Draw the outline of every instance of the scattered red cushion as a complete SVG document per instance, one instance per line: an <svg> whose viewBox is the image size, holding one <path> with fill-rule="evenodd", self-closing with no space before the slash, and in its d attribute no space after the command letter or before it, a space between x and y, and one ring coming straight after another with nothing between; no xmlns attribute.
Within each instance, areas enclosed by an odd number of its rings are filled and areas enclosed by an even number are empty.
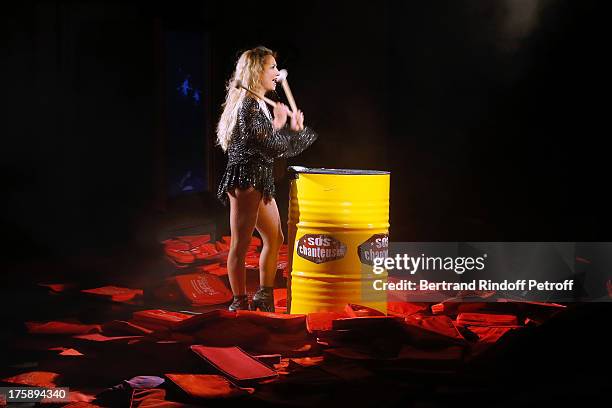
<svg viewBox="0 0 612 408"><path fill-rule="evenodd" d="M268 342L271 334L269 330L263 326L244 319L232 318L227 319L223 318L218 320L201 325L198 330L193 333L197 341L201 344L218 347L240 346L246 349L253 350L257 349L263 344Z"/></svg>
<svg viewBox="0 0 612 408"><path fill-rule="evenodd" d="M278 289L274 289L275 309L276 313L286 313L287 309L287 289L285 288L276 288Z"/></svg>
<svg viewBox="0 0 612 408"><path fill-rule="evenodd" d="M195 315L194 315L180 322L173 327L173 331L194 331L213 322L220 320L232 320L236 318L236 313L223 309L217 309Z"/></svg>
<svg viewBox="0 0 612 408"><path fill-rule="evenodd" d="M259 237L251 236L251 241L249 246L254 247L260 247L262 244L261 239L257 238ZM221 242L228 245L231 243L231 236L222 236Z"/></svg>
<svg viewBox="0 0 612 408"><path fill-rule="evenodd" d="M143 289L135 289L123 287L113 286L103 286L103 287L88 289L81 290L81 292L92 295L118 302L122 302L129 301L139 296L143 295Z"/></svg>
<svg viewBox="0 0 612 408"><path fill-rule="evenodd" d="M211 347L199 345L192 345L190 348L199 356L204 359L216 368L235 381L257 381L277 377L277 373L266 365L260 362L238 347Z"/></svg>
<svg viewBox="0 0 612 408"><path fill-rule="evenodd" d="M425 303L418 303L403 301L388 301L387 304L387 310L389 315L403 316L407 316L427 310L429 304Z"/></svg>
<svg viewBox="0 0 612 408"><path fill-rule="evenodd" d="M41 286L49 288L52 292L59 293L65 292L76 287L76 283L55 283L57 284L49 283L38 283L39 286Z"/></svg>
<svg viewBox="0 0 612 408"><path fill-rule="evenodd" d="M230 245L222 242L217 241L215 244L215 246L218 251L229 251L230 247Z"/></svg>
<svg viewBox="0 0 612 408"><path fill-rule="evenodd" d="M245 259L245 268L250 269L258 269L259 267L259 256L260 255L251 253L250 256L248 253L246 258Z"/></svg>
<svg viewBox="0 0 612 408"><path fill-rule="evenodd" d="M222 276L222 270L218 270L218 275L216 274L207 272L186 274L173 276L164 280L161 285L153 289L152 293L155 298L163 301L177 303L186 303L196 306L215 305L225 303L232 300L232 293L218 276Z"/></svg>
<svg viewBox="0 0 612 408"><path fill-rule="evenodd" d="M453 321L448 317L443 315L437 316L430 316L412 315L404 318L404 330L413 343L418 344L430 345L435 344L464 344L465 340L456 327Z"/></svg>
<svg viewBox="0 0 612 408"><path fill-rule="evenodd" d="M118 320L113 320L102 325L102 333L105 335L128 335L132 334L137 335L146 335L150 334L154 331L143 326L137 324L133 322Z"/></svg>
<svg viewBox="0 0 612 408"><path fill-rule="evenodd" d="M210 234L206 234L202 235L193 235L181 236L177 236L176 239L179 240L187 242L193 246L197 246L210 242L211 238Z"/></svg>
<svg viewBox="0 0 612 408"><path fill-rule="evenodd" d="M291 331L305 328L306 316L305 314L288 314L254 311L238 310L236 313L238 319L246 320L255 324L260 325L272 330L276 330Z"/></svg>
<svg viewBox="0 0 612 408"><path fill-rule="evenodd" d="M51 321L47 322L24 322L29 334L61 334L68 335L92 333L96 333L101 331L101 326L97 324L85 324L72 322L58 321Z"/></svg>
<svg viewBox="0 0 612 408"><path fill-rule="evenodd" d="M66 356L83 356L84 354L73 348L57 347L53 347L48 349L51 351L58 351L59 355Z"/></svg>
<svg viewBox="0 0 612 408"><path fill-rule="evenodd" d="M90 341L99 342L111 342L128 343L134 340L140 339L144 336L106 336L99 333L93 333L91 334L86 334L73 336L73 338Z"/></svg>
<svg viewBox="0 0 612 408"><path fill-rule="evenodd" d="M355 304L347 304L344 309L344 310L348 317L356 317L379 316L385 316L385 314L380 311L371 308L366 306Z"/></svg>
<svg viewBox="0 0 612 408"><path fill-rule="evenodd" d="M508 327L491 327L477 326L473 326L468 329L474 333L478 336L479 342L486 343L495 343L503 336L507 333L516 328Z"/></svg>
<svg viewBox="0 0 612 408"><path fill-rule="evenodd" d="M472 313L460 313L457 317L456 324L463 326L483 326L487 327L492 326L514 326L518 325L518 321L516 315L498 314Z"/></svg>
<svg viewBox="0 0 612 408"><path fill-rule="evenodd" d="M60 374L52 372L44 371L32 371L30 372L22 373L14 376L2 379L1 381L4 382L23 385L39 387L55 387L60 377Z"/></svg>
<svg viewBox="0 0 612 408"><path fill-rule="evenodd" d="M179 288L184 299L193 305L199 306L206 305L214 305L232 301L232 293L220 279L215 274L205 274L197 273L195 274L188 274L175 276L169 279L176 281Z"/></svg>
<svg viewBox="0 0 612 408"><path fill-rule="evenodd" d="M209 242L211 236L207 234L205 235L181 236L163 241L166 254L174 261L183 264L189 264L200 259L208 259L217 255L218 251L215 245Z"/></svg>
<svg viewBox="0 0 612 408"><path fill-rule="evenodd" d="M177 408L184 407L186 404L166 400L166 390L158 388L150 388L148 389L133 389L130 404L130 408L169 408Z"/></svg>
<svg viewBox="0 0 612 408"><path fill-rule="evenodd" d="M227 269L225 266L221 266L220 262L216 262L211 264L197 266L195 269L196 272L203 272L218 276L223 276L228 274Z"/></svg>
<svg viewBox="0 0 612 408"><path fill-rule="evenodd" d="M254 392L253 388L244 389L236 386L223 377L218 375L192 374L164 374L168 378L190 396L194 398L211 399L236 397L246 395Z"/></svg>
<svg viewBox="0 0 612 408"><path fill-rule="evenodd" d="M281 364L282 358L281 354L265 354L261 355L257 355L253 356L255 358L259 361L271 367L277 364Z"/></svg>
<svg viewBox="0 0 612 408"><path fill-rule="evenodd" d="M313 333L320 331L327 331L332 330L332 322L336 319L349 317L345 313L341 312L314 312L312 313L308 313L306 319L306 325L308 332Z"/></svg>
<svg viewBox="0 0 612 408"><path fill-rule="evenodd" d="M184 313L168 311L160 309L154 309L152 310L146 310L135 312L133 314L133 321L136 325L155 330L162 328L169 329L174 327L184 320L193 316Z"/></svg>

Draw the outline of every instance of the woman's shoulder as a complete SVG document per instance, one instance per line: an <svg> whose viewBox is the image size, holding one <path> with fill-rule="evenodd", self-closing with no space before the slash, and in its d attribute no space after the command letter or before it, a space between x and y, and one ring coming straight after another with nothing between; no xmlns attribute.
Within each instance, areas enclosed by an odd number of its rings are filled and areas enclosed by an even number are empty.
<svg viewBox="0 0 612 408"><path fill-rule="evenodd" d="M253 96L247 93L244 98L242 102L242 109L247 110L255 111L259 111L260 110L260 106L258 100Z"/></svg>

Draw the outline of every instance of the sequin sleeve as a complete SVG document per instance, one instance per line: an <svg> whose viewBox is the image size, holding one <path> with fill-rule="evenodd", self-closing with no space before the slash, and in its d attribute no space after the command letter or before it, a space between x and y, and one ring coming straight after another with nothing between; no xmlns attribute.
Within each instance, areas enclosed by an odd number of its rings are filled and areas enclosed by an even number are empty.
<svg viewBox="0 0 612 408"><path fill-rule="evenodd" d="M239 113L238 118L238 122L242 133L247 135L251 138L251 142L260 150L263 155L272 158L287 158L295 156L299 154L309 147L318 137L317 133L307 127L300 131L292 131L288 127L278 130L274 129L271 122L261 110L260 106L254 99L246 98L242 108Z"/></svg>
<svg viewBox="0 0 612 408"><path fill-rule="evenodd" d="M286 158L293 157L299 154L308 148L317 139L318 135L312 129L308 127L304 127L304 129L300 131L296 132L286 128L279 131L280 134L285 134L288 139L287 147L284 153L280 154L279 158Z"/></svg>

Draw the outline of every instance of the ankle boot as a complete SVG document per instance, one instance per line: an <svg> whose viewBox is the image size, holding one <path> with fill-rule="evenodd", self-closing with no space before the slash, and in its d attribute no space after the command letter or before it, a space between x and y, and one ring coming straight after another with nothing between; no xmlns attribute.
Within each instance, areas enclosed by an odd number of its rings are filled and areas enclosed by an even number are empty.
<svg viewBox="0 0 612 408"><path fill-rule="evenodd" d="M259 290L253 295L252 302L250 308L251 311L255 311L258 309L265 312L275 312L274 300L273 287L269 287L261 286Z"/></svg>
<svg viewBox="0 0 612 408"><path fill-rule="evenodd" d="M245 310L249 310L249 307L248 298L246 294L243 295L233 296L233 300L232 304L228 307L229 312L230 311Z"/></svg>

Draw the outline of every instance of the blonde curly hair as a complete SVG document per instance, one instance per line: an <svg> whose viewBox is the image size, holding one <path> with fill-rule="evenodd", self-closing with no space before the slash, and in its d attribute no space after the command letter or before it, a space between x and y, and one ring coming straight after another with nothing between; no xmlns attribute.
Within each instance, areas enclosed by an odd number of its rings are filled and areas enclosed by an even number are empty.
<svg viewBox="0 0 612 408"><path fill-rule="evenodd" d="M276 57L276 54L271 50L263 46L259 46L243 52L237 60L235 71L226 85L227 94L223 106L224 108L216 129L217 139L217 144L222 148L224 152L227 150L231 135L236 123L238 111L241 106L246 93L246 90L234 86L235 81L241 81L244 85L253 90L258 89L261 75L263 71L265 57L269 55Z"/></svg>

